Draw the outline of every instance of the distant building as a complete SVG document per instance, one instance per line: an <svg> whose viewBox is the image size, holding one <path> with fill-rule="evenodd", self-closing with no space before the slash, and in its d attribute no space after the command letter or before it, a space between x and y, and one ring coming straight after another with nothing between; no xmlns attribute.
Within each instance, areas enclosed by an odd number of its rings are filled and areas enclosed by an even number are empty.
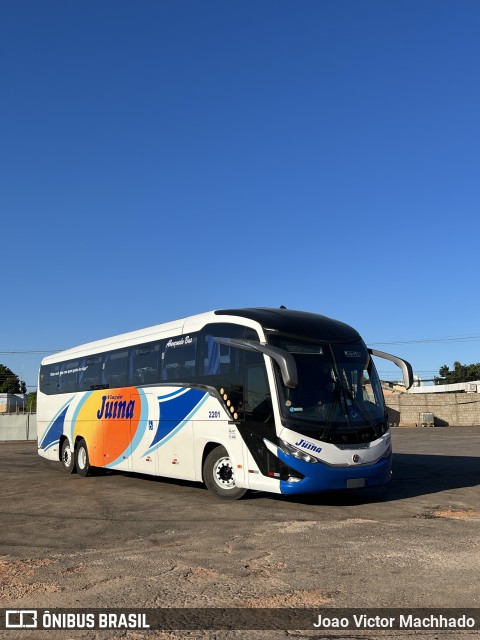
<svg viewBox="0 0 480 640"><path fill-rule="evenodd" d="M0 393L0 414L9 413L19 413L24 411L25 405L25 396L22 394Z"/></svg>
<svg viewBox="0 0 480 640"><path fill-rule="evenodd" d="M449 384L433 385L427 387L413 388L409 390L409 393L476 393L480 393L480 379L475 381Z"/></svg>
<svg viewBox="0 0 480 640"><path fill-rule="evenodd" d="M414 381L412 387L408 389L408 393L428 393L433 391L436 386L432 384L429 384L430 380L425 381L417 375L414 375ZM405 393L406 391L404 381L393 382L395 381L380 381L383 389L384 395L389 395L399 393Z"/></svg>
<svg viewBox="0 0 480 640"><path fill-rule="evenodd" d="M381 381L381 385L385 396L400 393L405 393L406 389L405 390L405 385L403 382Z"/></svg>

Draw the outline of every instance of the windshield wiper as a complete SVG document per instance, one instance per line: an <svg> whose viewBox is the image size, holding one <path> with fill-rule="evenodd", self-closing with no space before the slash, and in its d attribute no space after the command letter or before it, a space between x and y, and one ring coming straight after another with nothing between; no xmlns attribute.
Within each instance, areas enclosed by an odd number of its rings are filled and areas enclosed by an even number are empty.
<svg viewBox="0 0 480 640"><path fill-rule="evenodd" d="M343 386L344 390L348 395L352 403L352 409L357 409L365 420L368 422L369 426L375 428L375 425L371 417L368 412L356 399L351 387L347 384Z"/></svg>
<svg viewBox="0 0 480 640"><path fill-rule="evenodd" d="M348 422L349 429L352 427L348 410L348 407L344 392L344 388L337 377L332 373L332 377L334 381L334 389L332 393L332 397L333 401L329 410L326 421L327 425L327 429L330 429L332 422L335 410L339 405L342 408L344 417Z"/></svg>

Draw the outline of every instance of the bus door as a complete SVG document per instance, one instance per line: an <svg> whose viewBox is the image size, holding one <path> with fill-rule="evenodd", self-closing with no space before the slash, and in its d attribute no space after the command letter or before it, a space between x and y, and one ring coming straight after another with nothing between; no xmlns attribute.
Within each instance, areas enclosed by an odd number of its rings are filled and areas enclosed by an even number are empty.
<svg viewBox="0 0 480 640"><path fill-rule="evenodd" d="M244 391L244 419L239 429L248 447L247 458L247 469L251 470L258 466L261 475L270 475L269 470L272 465L268 459L272 456L265 445L264 439L275 442L275 425L272 400L265 365L263 361L246 362L245 366ZM255 474L249 473L250 484L253 488L260 478L254 478ZM256 356L256 354L247 353L247 361ZM252 458L256 465L251 464Z"/></svg>

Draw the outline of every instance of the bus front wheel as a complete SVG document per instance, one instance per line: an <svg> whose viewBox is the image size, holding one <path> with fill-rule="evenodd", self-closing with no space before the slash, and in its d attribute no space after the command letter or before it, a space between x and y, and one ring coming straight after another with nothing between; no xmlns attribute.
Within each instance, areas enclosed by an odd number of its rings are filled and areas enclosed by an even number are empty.
<svg viewBox="0 0 480 640"><path fill-rule="evenodd" d="M64 470L68 473L75 473L76 471L75 458L74 453L70 444L69 440L65 438L62 444L61 451L61 459L63 466Z"/></svg>
<svg viewBox="0 0 480 640"><path fill-rule="evenodd" d="M80 476L85 477L91 472L92 468L90 465L87 446L85 441L86 440L82 439L78 441L75 451L75 463L77 471Z"/></svg>
<svg viewBox="0 0 480 640"><path fill-rule="evenodd" d="M233 500L241 498L245 494L247 490L236 486L235 482L233 465L224 446L218 446L209 453L206 458L203 467L203 476L205 484L210 491L217 497L223 499L231 499Z"/></svg>

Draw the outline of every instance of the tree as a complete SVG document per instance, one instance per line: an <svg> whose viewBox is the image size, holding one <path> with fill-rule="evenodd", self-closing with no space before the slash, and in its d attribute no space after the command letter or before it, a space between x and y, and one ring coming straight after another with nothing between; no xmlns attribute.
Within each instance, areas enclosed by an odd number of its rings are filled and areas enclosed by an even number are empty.
<svg viewBox="0 0 480 640"><path fill-rule="evenodd" d="M32 392L28 394L26 401L25 407L26 411L30 413L34 413L36 412L37 400L37 392Z"/></svg>
<svg viewBox="0 0 480 640"><path fill-rule="evenodd" d="M20 380L18 376L6 366L0 363L0 393L19 393L26 394L26 386L25 382Z"/></svg>
<svg viewBox="0 0 480 640"><path fill-rule="evenodd" d="M434 381L436 385L448 384L452 384L473 381L480 380L480 363L464 365L457 361L453 362L453 371L447 365L443 365L439 370L439 377L435 377Z"/></svg>

